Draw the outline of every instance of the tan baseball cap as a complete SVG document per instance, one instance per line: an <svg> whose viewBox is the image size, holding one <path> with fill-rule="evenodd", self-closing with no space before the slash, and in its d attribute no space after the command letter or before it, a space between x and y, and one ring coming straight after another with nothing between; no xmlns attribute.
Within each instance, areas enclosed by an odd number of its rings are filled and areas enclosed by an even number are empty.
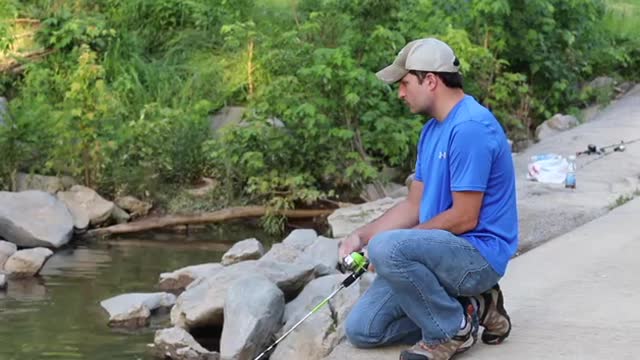
<svg viewBox="0 0 640 360"><path fill-rule="evenodd" d="M395 83L401 80L410 70L455 73L459 72L459 62L451 48L446 43L434 38L427 38L410 41L398 54L393 63L376 73L376 77L389 84Z"/></svg>

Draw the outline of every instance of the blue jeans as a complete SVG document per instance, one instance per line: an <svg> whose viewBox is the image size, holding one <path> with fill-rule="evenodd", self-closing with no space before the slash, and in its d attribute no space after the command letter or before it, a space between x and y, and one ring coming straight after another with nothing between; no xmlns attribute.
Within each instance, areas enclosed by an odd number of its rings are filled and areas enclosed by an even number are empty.
<svg viewBox="0 0 640 360"><path fill-rule="evenodd" d="M346 321L346 336L355 347L373 347L399 343L412 344L422 339L430 346L448 341L459 331L464 314L463 308L457 297L477 295L491 288L500 278L483 256L465 239L443 230L394 230L381 233L374 237L368 245L369 258L377 273L375 280L351 311Z"/></svg>

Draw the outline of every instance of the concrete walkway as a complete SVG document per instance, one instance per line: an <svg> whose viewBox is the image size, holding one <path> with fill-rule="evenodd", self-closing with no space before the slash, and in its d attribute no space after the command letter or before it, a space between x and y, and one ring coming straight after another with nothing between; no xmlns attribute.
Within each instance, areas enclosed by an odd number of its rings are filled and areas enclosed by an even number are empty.
<svg viewBox="0 0 640 360"><path fill-rule="evenodd" d="M498 346L490 346L479 343L467 353L456 358L460 360L516 359L520 360L567 359L585 360L590 359L640 359L640 216L640 199L637 198L599 218L538 247L515 259L510 263L507 275L501 282L505 295L505 305L513 320L513 333L506 342ZM377 360L397 359L402 347L371 350L355 349L344 341L326 359Z"/></svg>

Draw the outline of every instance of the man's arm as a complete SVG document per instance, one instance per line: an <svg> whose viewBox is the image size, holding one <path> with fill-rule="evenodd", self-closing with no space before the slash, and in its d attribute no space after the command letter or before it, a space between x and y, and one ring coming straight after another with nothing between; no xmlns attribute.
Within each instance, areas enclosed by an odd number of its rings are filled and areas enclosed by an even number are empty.
<svg viewBox="0 0 640 360"><path fill-rule="evenodd" d="M448 231L454 234L459 235L472 230L477 226L484 193L475 191L461 191L457 192L452 192L453 202L452 207L436 216L424 223L415 226L416 229L439 229Z"/></svg>
<svg viewBox="0 0 640 360"><path fill-rule="evenodd" d="M411 228L417 225L419 221L419 212L420 204L424 188L424 184L420 181L415 180L411 182L408 196L393 207L385 212L383 215L372 222L356 230L355 233L367 244L372 237L383 231L394 229Z"/></svg>

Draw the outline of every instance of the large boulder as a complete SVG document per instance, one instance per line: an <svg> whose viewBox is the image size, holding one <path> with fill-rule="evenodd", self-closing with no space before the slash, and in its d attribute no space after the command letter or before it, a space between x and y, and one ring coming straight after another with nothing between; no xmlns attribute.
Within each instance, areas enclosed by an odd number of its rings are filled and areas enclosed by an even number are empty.
<svg viewBox="0 0 640 360"><path fill-rule="evenodd" d="M74 226L73 219L65 205L49 193L34 190L15 193L7 192L0 192L0 237L1 237L22 247L34 247L41 246L57 248L67 243L71 238Z"/></svg>
<svg viewBox="0 0 640 360"><path fill-rule="evenodd" d="M225 301L224 312L224 323L220 345L220 353L222 358L226 360L237 360L252 359L264 350L269 344L273 335L280 327L285 304L284 296L281 290L269 280L260 274L255 274L239 279L228 289Z"/></svg>
<svg viewBox="0 0 640 360"><path fill-rule="evenodd" d="M123 196L115 199L115 204L122 209L126 211L133 217L146 216L149 212L152 207L150 203L142 201L132 196Z"/></svg>
<svg viewBox="0 0 640 360"><path fill-rule="evenodd" d="M224 265L229 265L243 261L248 260L256 260L260 258L264 253L264 248L262 244L255 237L250 239L242 240L233 245L223 256L221 262Z"/></svg>
<svg viewBox="0 0 640 360"><path fill-rule="evenodd" d="M14 244L0 239L0 272L4 267L4 265L10 256L14 254L17 250L17 246Z"/></svg>
<svg viewBox="0 0 640 360"><path fill-rule="evenodd" d="M15 178L16 182L16 191L38 190L47 192L51 194L55 194L59 191L65 190L69 185L69 183L73 183L73 179L66 177L63 178L54 176L46 176L34 174L21 173L17 173Z"/></svg>
<svg viewBox="0 0 640 360"><path fill-rule="evenodd" d="M171 324L186 328L190 328L202 326L218 326L223 324L223 312L227 290L236 280L249 274L261 274L277 285L288 297L296 294L313 278L314 270L312 266L266 261L260 260L249 260L225 267L220 271L206 278L201 278L189 285L186 289L178 298L176 303L171 312Z"/></svg>
<svg viewBox="0 0 640 360"><path fill-rule="evenodd" d="M90 224L95 225L102 224L110 218L114 209L114 203L108 201L103 198L92 189L79 185L74 185L69 191L63 192L59 192L57 195L59 199L63 201L74 214L83 213L88 217Z"/></svg>
<svg viewBox="0 0 640 360"><path fill-rule="evenodd" d="M569 115L556 114L549 119L545 121L536 128L536 137L540 140L556 134L560 132L565 131L578 125L578 121L575 116Z"/></svg>
<svg viewBox="0 0 640 360"><path fill-rule="evenodd" d="M318 360L327 356L345 335L343 325L347 315L363 291L362 284L359 280L342 291L310 317L278 345L269 358L273 360L300 359ZM290 329L310 311L336 289L347 275L337 274L318 278L308 284L298 297L286 305L284 319L286 323L278 335L282 334Z"/></svg>
<svg viewBox="0 0 640 360"><path fill-rule="evenodd" d="M303 264L309 264L314 266L315 272L317 277L337 273L338 263L339 263L338 254L339 243L336 239L332 239L320 236L310 246L306 248L300 256L296 259L296 263Z"/></svg>
<svg viewBox="0 0 640 360"><path fill-rule="evenodd" d="M202 346L183 328L173 327L156 331L154 338L154 351L157 357L164 359L181 360L219 360L219 353L207 350Z"/></svg>
<svg viewBox="0 0 640 360"><path fill-rule="evenodd" d="M173 294L158 292L160 293L132 293L119 295L102 301L100 304L109 314L109 326L115 326L136 327L148 325L151 312L159 308L166 308L174 305L176 298Z"/></svg>
<svg viewBox="0 0 640 360"><path fill-rule="evenodd" d="M40 247L38 248L28 249L16 251L14 254L9 257L4 266L5 272L12 278L34 277L41 270L46 260L54 253L49 249Z"/></svg>
<svg viewBox="0 0 640 360"><path fill-rule="evenodd" d="M327 218L332 230L332 237L339 238L346 236L357 228L370 222L381 216L385 212L399 202L404 198L392 198L388 197L379 200L362 204L337 209Z"/></svg>
<svg viewBox="0 0 640 360"><path fill-rule="evenodd" d="M207 263L198 265L190 266L173 271L174 272L161 273L159 277L159 287L161 290L168 291L175 293L181 293L190 284L195 280L199 278L211 276L223 268L223 265L216 263Z"/></svg>
<svg viewBox="0 0 640 360"><path fill-rule="evenodd" d="M315 241L319 237L316 231L312 229L296 229L291 232L281 243L285 245L298 250L303 251Z"/></svg>

